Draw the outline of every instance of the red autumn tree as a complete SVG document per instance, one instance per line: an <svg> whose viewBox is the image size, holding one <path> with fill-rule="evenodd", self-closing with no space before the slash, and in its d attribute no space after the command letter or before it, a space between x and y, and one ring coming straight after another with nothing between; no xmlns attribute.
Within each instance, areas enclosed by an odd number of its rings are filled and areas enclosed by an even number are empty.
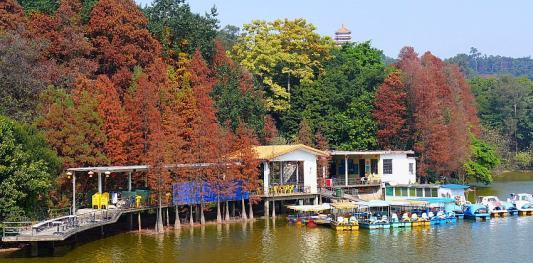
<svg viewBox="0 0 533 263"><path fill-rule="evenodd" d="M80 2L76 0L62 0L60 6L53 16L49 16L41 13L33 13L30 18L27 28L27 37L46 41L48 45L43 55L46 60L55 62L54 72L49 72L52 82L58 85L64 85L69 86L75 83L76 79L82 77L91 77L97 67L96 63L89 58L90 54L94 48L85 35L84 28L82 24L80 14L82 7Z"/></svg>
<svg viewBox="0 0 533 263"><path fill-rule="evenodd" d="M107 140L105 147L107 157L112 165L123 165L127 164L125 144L127 139L127 120L123 109L115 86L108 77L104 75L100 75L95 82L95 89L97 93L98 107L98 111L104 122L104 129L106 134Z"/></svg>
<svg viewBox="0 0 533 263"><path fill-rule="evenodd" d="M197 124L198 125L194 132L192 140L192 160L197 163L214 163L222 153L218 147L221 136L220 128L217 122L214 106L212 101L209 95L215 83L211 71L202 57L199 51L196 51L188 67L191 86L194 92L196 99L199 117ZM215 181L217 176L211 166L206 166L196 170L197 174L195 178L197 185L201 185ZM201 198L201 224L205 223L203 198ZM200 190L200 196L203 197L204 193Z"/></svg>
<svg viewBox="0 0 533 263"><path fill-rule="evenodd" d="M107 75L112 79L116 86L121 88L121 97L128 87L132 76L131 73L136 65L145 69L157 59L160 55L160 45L152 36L147 28L147 20L143 13L133 0L101 0L96 4L92 10L87 28L87 32L95 48L93 54L99 66L97 73Z"/></svg>
<svg viewBox="0 0 533 263"><path fill-rule="evenodd" d="M273 143L273 142L279 135L275 122L271 115L266 115L264 119L263 136L263 143L268 145Z"/></svg>
<svg viewBox="0 0 533 263"><path fill-rule="evenodd" d="M307 119L305 118L301 120L297 136L295 140L295 143L303 144L309 146L314 146L313 139L313 133L311 129L310 125Z"/></svg>
<svg viewBox="0 0 533 263"><path fill-rule="evenodd" d="M396 71L388 75L376 92L375 105L375 109L373 112L373 116L378 126L377 137L379 145L384 149L405 150L407 146L407 142L408 130L406 126L407 124L407 94L405 90L405 86L402 82L400 72Z"/></svg>
<svg viewBox="0 0 533 263"><path fill-rule="evenodd" d="M240 123L236 130L235 139L234 152L238 153L237 159L239 162L236 178L242 182L243 191L250 192L249 209L249 218L253 220L253 211L252 207L253 203L257 201L256 197L252 195L260 185L259 176L259 161L256 153L253 147L259 144L252 129L247 128L244 124ZM244 198L241 199L242 207L242 215L243 219L247 219Z"/></svg>
<svg viewBox="0 0 533 263"><path fill-rule="evenodd" d="M19 27L23 27L25 22L24 9L14 0L4 0L0 2L0 31L7 30L15 30Z"/></svg>

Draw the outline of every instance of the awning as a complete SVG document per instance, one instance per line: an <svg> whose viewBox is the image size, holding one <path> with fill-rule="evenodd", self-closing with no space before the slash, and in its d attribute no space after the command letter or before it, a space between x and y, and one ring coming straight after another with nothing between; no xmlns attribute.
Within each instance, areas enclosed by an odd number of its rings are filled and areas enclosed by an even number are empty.
<svg viewBox="0 0 533 263"><path fill-rule="evenodd" d="M429 197L424 197L426 198L417 198L412 200L420 201L424 201L430 203L428 204L443 203L450 203L455 202L455 199L449 198L430 197Z"/></svg>
<svg viewBox="0 0 533 263"><path fill-rule="evenodd" d="M469 187L468 185L454 184L445 184L440 186L442 187L440 188L456 189L468 189Z"/></svg>
<svg viewBox="0 0 533 263"><path fill-rule="evenodd" d="M352 209L357 208L357 205L355 203L349 202L339 202L335 203L332 203L331 206L336 209L343 210Z"/></svg>
<svg viewBox="0 0 533 263"><path fill-rule="evenodd" d="M289 209L301 212L318 212L331 209L331 207L329 203L324 203L320 205L291 205L287 206Z"/></svg>

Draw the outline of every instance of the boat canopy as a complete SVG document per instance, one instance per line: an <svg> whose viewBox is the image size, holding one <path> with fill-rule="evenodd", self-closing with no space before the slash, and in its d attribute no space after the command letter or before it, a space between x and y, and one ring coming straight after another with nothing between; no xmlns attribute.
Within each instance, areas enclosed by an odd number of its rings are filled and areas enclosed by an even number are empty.
<svg viewBox="0 0 533 263"><path fill-rule="evenodd" d="M455 202L455 199L451 198L447 198L431 197L427 197L423 198L416 198L412 200L420 201L424 201L430 203L428 204L445 203L451 203Z"/></svg>
<svg viewBox="0 0 533 263"><path fill-rule="evenodd" d="M390 206L390 203L386 201L382 200L372 200L367 202L363 201L357 202L356 204L361 206L374 207L386 207Z"/></svg>
<svg viewBox="0 0 533 263"><path fill-rule="evenodd" d="M332 207L336 209L341 210L353 209L358 207L355 203L349 202L339 202L335 203L332 203L331 206Z"/></svg>
<svg viewBox="0 0 533 263"><path fill-rule="evenodd" d="M331 207L329 203L324 203L320 205L293 205L287 206L289 209L301 212L318 212L331 209Z"/></svg>
<svg viewBox="0 0 533 263"><path fill-rule="evenodd" d="M468 189L469 187L468 185L454 184L445 184L440 186L442 187L440 188L456 189Z"/></svg>

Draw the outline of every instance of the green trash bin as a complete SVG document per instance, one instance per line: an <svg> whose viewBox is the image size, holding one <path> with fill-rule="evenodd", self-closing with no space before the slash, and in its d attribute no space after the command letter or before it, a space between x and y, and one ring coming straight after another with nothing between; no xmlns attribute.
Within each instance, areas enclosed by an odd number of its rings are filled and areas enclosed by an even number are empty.
<svg viewBox="0 0 533 263"><path fill-rule="evenodd" d="M342 198L343 196L343 189L341 188L337 188L336 191L336 197Z"/></svg>

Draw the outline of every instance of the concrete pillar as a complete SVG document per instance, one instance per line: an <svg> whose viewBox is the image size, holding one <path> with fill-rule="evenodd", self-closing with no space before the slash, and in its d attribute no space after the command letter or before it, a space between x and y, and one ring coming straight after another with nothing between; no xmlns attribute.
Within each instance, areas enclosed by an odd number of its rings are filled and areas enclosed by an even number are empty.
<svg viewBox="0 0 533 263"><path fill-rule="evenodd" d="M349 156L345 155L345 168L344 166L345 170L345 186L348 186L348 157Z"/></svg>
<svg viewBox="0 0 533 263"><path fill-rule="evenodd" d="M314 205L318 205L318 196L315 196L314 201Z"/></svg>
<svg viewBox="0 0 533 263"><path fill-rule="evenodd" d="M102 183L101 172L98 172L98 192L101 193L102 193Z"/></svg>
<svg viewBox="0 0 533 263"><path fill-rule="evenodd" d="M263 178L264 186L263 184L264 195L267 196L268 196L269 192L269 185L270 185L269 181L270 171L269 162L265 161L264 163L263 161Z"/></svg>
<svg viewBox="0 0 533 263"><path fill-rule="evenodd" d="M31 253L30 251L32 257L37 257L38 255L38 242L30 242L31 249Z"/></svg>
<svg viewBox="0 0 533 263"><path fill-rule="evenodd" d="M75 215L76 213L76 175L74 171L72 174L73 178L72 179L72 215Z"/></svg>
<svg viewBox="0 0 533 263"><path fill-rule="evenodd" d="M132 187L132 183L131 176L132 173L131 170L128 174L128 191L131 191Z"/></svg>
<svg viewBox="0 0 533 263"><path fill-rule="evenodd" d="M141 215L139 211L138 214L138 231L141 231Z"/></svg>
<svg viewBox="0 0 533 263"><path fill-rule="evenodd" d="M269 217L270 207L268 199L265 199L264 202L264 215L267 220Z"/></svg>
<svg viewBox="0 0 533 263"><path fill-rule="evenodd" d="M275 200L272 200L272 218L275 219L276 215L275 211L276 207L275 204Z"/></svg>

